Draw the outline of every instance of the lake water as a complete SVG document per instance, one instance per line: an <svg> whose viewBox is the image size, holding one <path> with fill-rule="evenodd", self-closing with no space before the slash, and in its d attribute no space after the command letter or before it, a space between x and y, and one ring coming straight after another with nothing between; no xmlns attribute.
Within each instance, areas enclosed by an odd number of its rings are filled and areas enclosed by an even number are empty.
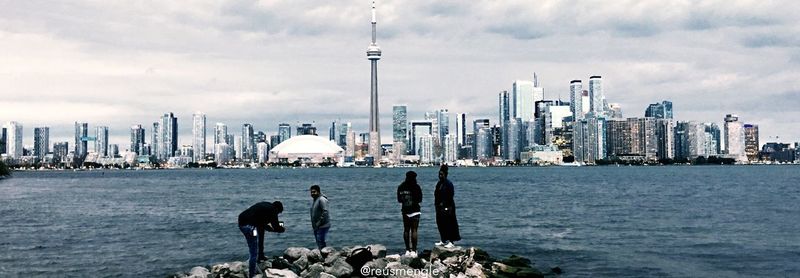
<svg viewBox="0 0 800 278"><path fill-rule="evenodd" d="M800 166L667 166L655 167L451 168L450 178L455 185L458 215L464 246L479 246L496 257L516 254L531 258L542 270L557 265L565 271L564 277L653 277L779 277L800 275ZM280 219L285 222L286 234L267 234L265 249L275 256L290 246L315 247L308 217L310 184L319 184L330 200L333 225L327 242L334 247L375 243L386 244L391 254L403 251L402 222L394 191L408 169L389 169L275 169L46 172L15 172L12 178L0 180L0 277L79 277L116 276L161 277L199 265L247 260L247 246L236 224L238 214L255 202L281 200L286 208ZM430 249L438 238L432 204L437 168L414 168L424 192L423 213L419 231L421 248Z"/></svg>

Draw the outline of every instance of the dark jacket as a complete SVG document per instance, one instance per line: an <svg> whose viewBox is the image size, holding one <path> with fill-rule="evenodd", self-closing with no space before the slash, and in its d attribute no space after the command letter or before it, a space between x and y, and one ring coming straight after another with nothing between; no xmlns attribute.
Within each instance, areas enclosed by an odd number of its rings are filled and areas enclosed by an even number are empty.
<svg viewBox="0 0 800 278"><path fill-rule="evenodd" d="M326 228L330 227L330 220L328 206L328 200L326 196L322 195L312 201L312 203L310 211L310 215L313 229L316 230L320 228Z"/></svg>
<svg viewBox="0 0 800 278"><path fill-rule="evenodd" d="M436 212L436 222L440 235L441 241L456 241L461 240L456 213L456 209L454 199L454 185L447 179L438 182L434 193Z"/></svg>
<svg viewBox="0 0 800 278"><path fill-rule="evenodd" d="M238 219L239 226L251 225L256 227L259 235L263 235L265 229L268 223L272 227L272 231L280 233L284 231L284 228L279 225L278 212L270 202L259 202L239 214Z"/></svg>
<svg viewBox="0 0 800 278"><path fill-rule="evenodd" d="M415 182L405 181L399 185L397 191L397 201L402 204L401 208L402 214L408 214L421 211L420 204L423 198L421 187Z"/></svg>
<svg viewBox="0 0 800 278"><path fill-rule="evenodd" d="M434 203L438 213L441 210L447 209L448 210L455 209L454 194L454 187L452 183L447 178L443 181L439 181L436 186L434 194Z"/></svg>

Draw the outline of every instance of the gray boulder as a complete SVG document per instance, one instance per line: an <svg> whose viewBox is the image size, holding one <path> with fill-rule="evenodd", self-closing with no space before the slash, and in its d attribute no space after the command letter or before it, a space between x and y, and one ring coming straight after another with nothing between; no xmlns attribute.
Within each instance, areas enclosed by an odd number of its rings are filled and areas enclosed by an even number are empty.
<svg viewBox="0 0 800 278"><path fill-rule="evenodd" d="M293 265L297 267L297 269L302 270L306 268L308 266L309 262L309 261L306 255L303 255L298 259L293 262Z"/></svg>
<svg viewBox="0 0 800 278"><path fill-rule="evenodd" d="M289 247L291 248L287 248L284 252L284 258L285 258L291 262L292 262L298 259L304 255L307 255L311 250L307 248L297 247Z"/></svg>
<svg viewBox="0 0 800 278"><path fill-rule="evenodd" d="M323 272L319 274L319 278L336 278L336 276Z"/></svg>
<svg viewBox="0 0 800 278"><path fill-rule="evenodd" d="M325 267L320 263L316 263L310 266L302 272L301 271L301 276L305 278L313 277L314 278L319 277L321 273L325 271Z"/></svg>
<svg viewBox="0 0 800 278"><path fill-rule="evenodd" d="M283 269L284 270L276 269L266 269L265 271L264 269L265 278L298 278L298 275L292 271Z"/></svg>
<svg viewBox="0 0 800 278"><path fill-rule="evenodd" d="M335 261L334 261L330 267L326 267L324 272L328 273L337 277L349 277L354 269L346 262L344 258L339 258Z"/></svg>
<svg viewBox="0 0 800 278"><path fill-rule="evenodd" d="M187 277L190 278L207 278L211 273L209 270L203 267L197 266L199 267L195 267L190 270Z"/></svg>
<svg viewBox="0 0 800 278"><path fill-rule="evenodd" d="M366 246L370 249L370 250L373 256L373 258L381 258L385 257L387 252L387 248L385 246L378 244L374 244Z"/></svg>
<svg viewBox="0 0 800 278"><path fill-rule="evenodd" d="M309 263L313 263L320 262L324 260L323 256L320 250L318 249L314 249L306 255Z"/></svg>
<svg viewBox="0 0 800 278"><path fill-rule="evenodd" d="M325 258L324 264L329 266L331 265L336 261L341 258L344 258L338 253L333 253L329 255Z"/></svg>
<svg viewBox="0 0 800 278"><path fill-rule="evenodd" d="M462 247L458 246L451 248L446 248L442 246L435 246L431 254L430 261L437 259L443 260L450 257L458 256L462 256L466 254L466 250Z"/></svg>
<svg viewBox="0 0 800 278"><path fill-rule="evenodd" d="M338 251L334 248L330 247L326 247L321 250L320 251L320 252L324 259L325 258L329 255L333 253L335 253Z"/></svg>

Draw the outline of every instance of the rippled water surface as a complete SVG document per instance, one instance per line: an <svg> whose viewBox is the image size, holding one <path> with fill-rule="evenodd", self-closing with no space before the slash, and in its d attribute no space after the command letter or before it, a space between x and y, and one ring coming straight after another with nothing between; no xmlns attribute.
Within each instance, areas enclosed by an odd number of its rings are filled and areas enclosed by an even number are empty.
<svg viewBox="0 0 800 278"><path fill-rule="evenodd" d="M497 257L517 254L530 258L541 268L560 266L565 272L564 277L601 276L725 277L738 276L765 277L800 276L800 167L796 166L674 167L486 168L451 168L450 175L455 187L463 245L480 246ZM289 246L315 246L308 217L309 196L307 188L318 183L331 201L333 225L327 242L334 246L382 243L395 253L403 250L401 217L394 193L408 169L250 169L242 170L91 171L77 172L15 172L13 178L0 180L0 277L78 277L115 276L160 277L198 265L247 259L246 244L235 223L238 213L255 202L281 200L286 207L282 217L288 231L282 235L268 234L264 248L276 255ZM416 168L425 195L420 230L420 246L430 248L437 239L432 202L437 169Z"/></svg>

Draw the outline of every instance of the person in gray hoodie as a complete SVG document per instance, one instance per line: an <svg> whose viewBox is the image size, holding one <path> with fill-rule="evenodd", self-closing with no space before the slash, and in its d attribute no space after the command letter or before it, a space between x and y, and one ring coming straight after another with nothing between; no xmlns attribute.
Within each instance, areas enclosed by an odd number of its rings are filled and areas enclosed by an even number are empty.
<svg viewBox="0 0 800 278"><path fill-rule="evenodd" d="M321 194L320 188L317 184L310 187L310 194L312 198L310 213L311 221L314 234L317 245L320 250L326 247L326 237L331 225L330 221L328 203L327 197Z"/></svg>

